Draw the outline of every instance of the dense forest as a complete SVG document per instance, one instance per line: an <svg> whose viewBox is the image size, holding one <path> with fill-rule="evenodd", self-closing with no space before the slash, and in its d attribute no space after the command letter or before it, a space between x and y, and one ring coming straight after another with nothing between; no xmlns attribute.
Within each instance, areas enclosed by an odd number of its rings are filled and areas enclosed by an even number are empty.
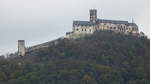
<svg viewBox="0 0 150 84"><path fill-rule="evenodd" d="M51 45L47 48L44 48L33 51L26 54L26 56L22 57L9 58L4 60L0 60L0 84L150 84L150 40L144 37L139 38L131 35L125 35L118 33L114 33L110 31L98 31L100 32L95 32L93 35L78 39L74 40L65 39L58 41L60 42L56 45Z"/></svg>

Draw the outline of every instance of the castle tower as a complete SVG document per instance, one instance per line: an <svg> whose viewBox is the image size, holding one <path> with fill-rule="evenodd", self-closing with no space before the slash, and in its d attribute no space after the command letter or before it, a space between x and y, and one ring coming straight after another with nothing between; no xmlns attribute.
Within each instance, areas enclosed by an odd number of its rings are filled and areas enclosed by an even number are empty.
<svg viewBox="0 0 150 84"><path fill-rule="evenodd" d="M95 9L91 9L90 12L90 22L94 22L94 24L97 20L97 10Z"/></svg>
<svg viewBox="0 0 150 84"><path fill-rule="evenodd" d="M18 40L18 56L25 56L26 51L25 46L25 41L23 40Z"/></svg>

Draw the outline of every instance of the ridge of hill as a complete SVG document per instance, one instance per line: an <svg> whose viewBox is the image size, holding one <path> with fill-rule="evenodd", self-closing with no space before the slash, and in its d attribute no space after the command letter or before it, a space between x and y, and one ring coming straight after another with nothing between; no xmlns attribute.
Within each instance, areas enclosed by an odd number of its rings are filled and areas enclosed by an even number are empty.
<svg viewBox="0 0 150 84"><path fill-rule="evenodd" d="M135 37L131 35L126 35L109 31L99 31L92 34L94 35L83 37L85 38L80 38L75 40L67 39L61 39L57 45L49 45L49 47L45 48L41 48L28 53L23 57L18 57L10 59L0 61L0 84L150 84L150 40L146 38L141 38Z"/></svg>

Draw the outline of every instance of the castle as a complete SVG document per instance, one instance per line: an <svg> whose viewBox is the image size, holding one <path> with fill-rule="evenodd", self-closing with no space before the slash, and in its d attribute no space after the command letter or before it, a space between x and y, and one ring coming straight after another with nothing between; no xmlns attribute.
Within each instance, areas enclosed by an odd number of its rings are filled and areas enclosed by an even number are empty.
<svg viewBox="0 0 150 84"><path fill-rule="evenodd" d="M117 32L127 34L131 34L137 36L143 37L145 36L143 32L139 33L138 27L134 22L130 23L127 21L112 20L98 19L97 16L97 10L95 9L91 9L90 12L90 21L73 21L73 30L72 32L68 32L67 31L66 36L65 38L70 39L74 39L86 36L87 35L91 35L96 31L101 30L105 30ZM27 48L25 48L25 41L23 40L19 40L18 43L18 55L21 56L25 56L26 53L37 49L48 47L50 45L56 45L60 42L58 41L64 38L59 38L58 39L44 43L34 46Z"/></svg>
<svg viewBox="0 0 150 84"><path fill-rule="evenodd" d="M90 20L88 21L73 21L73 31L71 32L67 32L66 34L66 38L72 38L74 39L79 38L86 35L90 35L94 33L95 31L102 30L108 30L116 32L118 32L126 34L132 33L134 35L138 35L139 33L138 26L134 23L130 23L127 21L112 20L100 19L97 18L97 10L95 9L91 9L90 12Z"/></svg>

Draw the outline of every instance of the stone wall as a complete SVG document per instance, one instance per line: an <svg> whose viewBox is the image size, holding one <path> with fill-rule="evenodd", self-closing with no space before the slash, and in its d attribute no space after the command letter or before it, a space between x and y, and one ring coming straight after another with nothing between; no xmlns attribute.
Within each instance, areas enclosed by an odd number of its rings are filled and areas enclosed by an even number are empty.
<svg viewBox="0 0 150 84"><path fill-rule="evenodd" d="M79 25L75 25L77 26L74 26L73 31L73 33L78 34L93 34L93 33L95 30L94 26L90 26L82 25L83 26Z"/></svg>
<svg viewBox="0 0 150 84"><path fill-rule="evenodd" d="M92 25L74 25L73 28L73 32L71 32L67 34L66 33L66 38L79 38L83 36L93 34L95 31L100 30L109 30L122 33L127 34L131 33L136 34L140 33L139 32L138 27L134 25L121 24L117 24L105 23L98 23L100 24Z"/></svg>

